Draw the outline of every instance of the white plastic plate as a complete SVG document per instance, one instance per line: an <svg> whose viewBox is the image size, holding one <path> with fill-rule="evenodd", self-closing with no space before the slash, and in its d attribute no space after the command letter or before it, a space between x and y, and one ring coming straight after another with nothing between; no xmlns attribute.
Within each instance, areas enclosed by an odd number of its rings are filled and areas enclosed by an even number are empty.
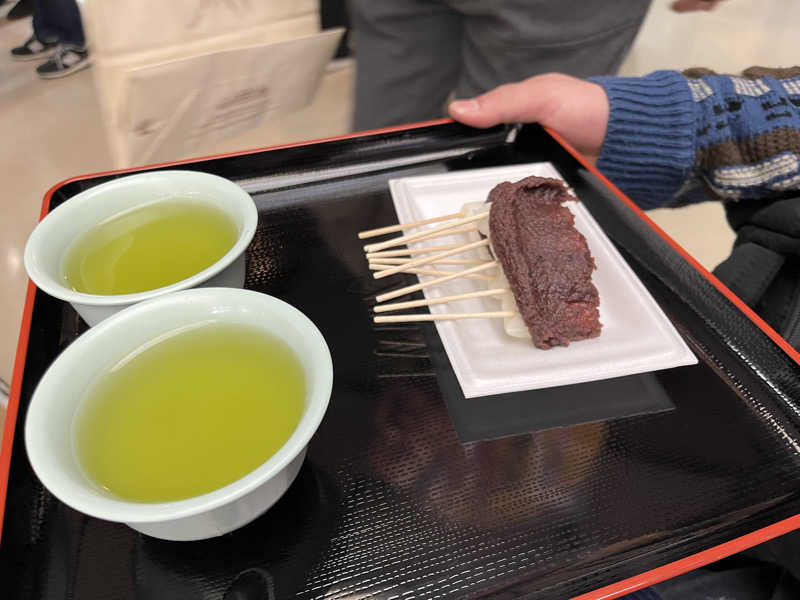
<svg viewBox="0 0 800 600"><path fill-rule="evenodd" d="M600 319L604 327L599 337L548 350L536 349L529 340L511 338L505 333L502 319L478 319L436 322L436 327L464 394L468 398L578 383L652 371L696 363L696 358L648 292L583 205L578 202L568 202L567 206L575 215L575 227L585 236L597 266L592 278L600 297ZM491 188L504 181L514 182L531 175L563 179L550 163L537 163L390 180L390 187L400 224L458 212L465 203L485 201ZM500 311L498 299L488 297L466 300L430 307L431 313ZM486 289L486 284L480 280L460 278L423 291L430 298ZM465 233L421 242L417 245L435 245L466 241Z"/></svg>

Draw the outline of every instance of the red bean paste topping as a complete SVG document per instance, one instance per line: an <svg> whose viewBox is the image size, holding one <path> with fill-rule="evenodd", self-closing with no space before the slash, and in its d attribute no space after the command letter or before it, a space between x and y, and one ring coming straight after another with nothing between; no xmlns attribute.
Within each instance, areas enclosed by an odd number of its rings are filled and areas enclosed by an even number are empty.
<svg viewBox="0 0 800 600"><path fill-rule="evenodd" d="M599 295L590 278L596 266L584 236L575 229L573 213L562 203L574 199L561 180L531 176L514 183L505 182L498 185L490 192L488 199L491 203L489 222L492 246L508 280L518 308L537 348L548 349L558 345L567 346L571 342L599 336L602 326L599 320Z"/></svg>

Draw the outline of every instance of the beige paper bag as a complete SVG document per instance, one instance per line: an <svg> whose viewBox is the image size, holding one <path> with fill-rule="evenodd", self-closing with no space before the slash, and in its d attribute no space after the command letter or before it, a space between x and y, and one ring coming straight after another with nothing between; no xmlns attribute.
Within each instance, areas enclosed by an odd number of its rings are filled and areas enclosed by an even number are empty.
<svg viewBox="0 0 800 600"><path fill-rule="evenodd" d="M211 143L230 137L259 126L265 121L304 107L313 99L326 66L334 53L343 31L339 29L273 44L264 44L171 61L124 71L113 135L115 139L115 158L119 166L149 163L189 156Z"/></svg>
<svg viewBox="0 0 800 600"><path fill-rule="evenodd" d="M264 26L304 17L314 17L318 21L318 0L88 0L84 14L85 26L90 35L94 56L104 59L114 56L143 52L187 52L186 56L196 53L189 49L194 42L203 42L260 29Z"/></svg>
<svg viewBox="0 0 800 600"><path fill-rule="evenodd" d="M198 40L185 46L175 46L129 54L122 54L112 57L93 54L93 73L101 107L103 119L116 165L120 167L130 166L128 144L127 140L121 135L120 110L127 101L125 97L126 73L134 69L161 64L170 61L189 57L202 56L221 51L289 40L308 36L318 32L318 16L313 14L265 25L256 29L251 29L229 36Z"/></svg>

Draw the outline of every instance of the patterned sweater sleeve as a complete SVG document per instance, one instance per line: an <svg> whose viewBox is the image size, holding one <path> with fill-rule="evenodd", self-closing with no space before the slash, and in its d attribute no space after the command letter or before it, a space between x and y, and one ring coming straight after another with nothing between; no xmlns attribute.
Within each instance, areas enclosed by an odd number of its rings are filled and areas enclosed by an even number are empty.
<svg viewBox="0 0 800 600"><path fill-rule="evenodd" d="M603 86L610 101L610 115L608 128L597 166L619 187L643 208L691 203L710 199L733 200L776 197L800 189L800 67L788 69L749 69L740 76L718 75L706 70L692 70L682 74L676 71L659 71L644 77L598 77L590 79Z"/></svg>

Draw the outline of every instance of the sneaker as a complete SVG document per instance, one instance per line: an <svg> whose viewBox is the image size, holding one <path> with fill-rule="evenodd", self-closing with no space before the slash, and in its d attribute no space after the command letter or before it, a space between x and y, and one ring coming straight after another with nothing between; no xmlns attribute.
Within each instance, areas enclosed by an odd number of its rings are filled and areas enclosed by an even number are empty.
<svg viewBox="0 0 800 600"><path fill-rule="evenodd" d="M33 4L31 0L19 0L13 7L12 6L7 14L7 20L18 20L33 15Z"/></svg>
<svg viewBox="0 0 800 600"><path fill-rule="evenodd" d="M57 46L57 42L41 42L33 34L25 43L20 46L16 47L11 50L11 55L14 60L22 61L26 61L46 58L52 54Z"/></svg>
<svg viewBox="0 0 800 600"><path fill-rule="evenodd" d="M39 77L46 79L63 77L86 68L90 65L89 58L89 54L87 49L79 49L68 46L60 46L46 62L36 68Z"/></svg>

